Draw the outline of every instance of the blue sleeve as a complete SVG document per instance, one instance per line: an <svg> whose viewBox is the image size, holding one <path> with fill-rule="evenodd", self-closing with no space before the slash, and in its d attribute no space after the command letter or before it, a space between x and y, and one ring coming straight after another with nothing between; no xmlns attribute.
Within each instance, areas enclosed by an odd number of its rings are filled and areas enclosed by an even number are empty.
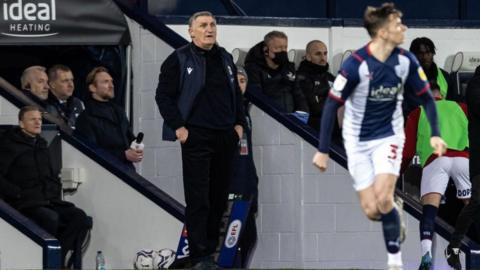
<svg viewBox="0 0 480 270"><path fill-rule="evenodd" d="M427 92L427 93L421 96L422 105L424 109L431 128L431 136L440 136L440 132L439 128L438 117L435 102L430 92Z"/></svg>
<svg viewBox="0 0 480 270"><path fill-rule="evenodd" d="M322 113L321 124L319 138L319 143L318 150L323 153L329 153L330 142L331 140L331 135L336 118L336 114L337 110L341 103L337 102L333 99L329 97L326 102Z"/></svg>
<svg viewBox="0 0 480 270"><path fill-rule="evenodd" d="M357 58L353 57L354 53L343 63L340 70L333 83L332 87L329 92L329 97L334 99L343 104L346 100L351 94L357 85L359 81L359 76L358 71L360 63Z"/></svg>
<svg viewBox="0 0 480 270"><path fill-rule="evenodd" d="M432 136L440 136L437 112L434 99L431 93L430 86L428 82L427 77L424 71L413 54L406 52L406 56L410 59L410 64L408 76L406 82L415 93L416 96L419 97L420 102L424 108L426 115L431 127Z"/></svg>
<svg viewBox="0 0 480 270"><path fill-rule="evenodd" d="M319 143L318 150L323 153L328 153L331 139L331 136L335 120L337 119L336 115L338 107L344 103L356 87L359 81L358 71L359 63L360 63L358 59L352 56L350 56L343 64L337 76L329 93L328 98L324 106L320 126Z"/></svg>

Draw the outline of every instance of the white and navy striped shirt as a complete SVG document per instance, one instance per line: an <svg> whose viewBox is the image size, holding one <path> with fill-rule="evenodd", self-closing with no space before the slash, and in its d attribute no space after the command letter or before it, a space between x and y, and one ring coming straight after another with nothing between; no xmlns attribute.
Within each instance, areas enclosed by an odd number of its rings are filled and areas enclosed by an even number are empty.
<svg viewBox="0 0 480 270"><path fill-rule="evenodd" d="M430 87L425 74L415 57L409 52L399 48L395 48L385 62L381 62L372 55L366 45L351 55L343 64L329 93L330 104L332 100L337 101L335 105L325 106L323 113L320 134L319 150L328 154L331 132L331 128L336 109L341 104L345 104L345 111L343 123L343 137L360 141L366 141L383 138L397 134L404 135L402 107L404 85L408 84L418 97L425 95L424 103L433 102L432 123L436 123L436 113L433 99L430 93Z"/></svg>

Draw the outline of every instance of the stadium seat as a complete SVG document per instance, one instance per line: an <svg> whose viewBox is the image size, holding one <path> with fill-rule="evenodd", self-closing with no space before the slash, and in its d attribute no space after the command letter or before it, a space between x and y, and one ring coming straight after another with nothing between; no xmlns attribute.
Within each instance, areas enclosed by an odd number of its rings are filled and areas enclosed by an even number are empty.
<svg viewBox="0 0 480 270"><path fill-rule="evenodd" d="M288 55L289 61L293 62L295 65L295 69L298 69L299 66L301 61L303 61L305 57L305 53L306 53L304 49L291 49L288 51Z"/></svg>
<svg viewBox="0 0 480 270"><path fill-rule="evenodd" d="M455 89L459 95L463 99L465 96L465 92L468 81L473 77L475 69L480 63L480 52L457 52L453 57L451 65L451 73L455 81Z"/></svg>
<svg viewBox="0 0 480 270"><path fill-rule="evenodd" d="M232 50L232 52L233 60L236 65L241 66L243 67L244 65L245 58L247 54L249 49L243 48L236 48Z"/></svg>

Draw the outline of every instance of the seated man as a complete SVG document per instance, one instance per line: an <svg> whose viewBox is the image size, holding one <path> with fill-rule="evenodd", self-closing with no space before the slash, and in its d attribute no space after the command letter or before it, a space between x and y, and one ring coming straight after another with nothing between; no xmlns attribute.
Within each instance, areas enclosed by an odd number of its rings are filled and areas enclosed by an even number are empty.
<svg viewBox="0 0 480 270"><path fill-rule="evenodd" d="M442 97L449 100L457 100L457 97L453 91L449 91L450 77L449 73L443 69L437 66L437 65L434 61L434 56L436 53L436 48L432 40L426 37L420 37L414 39L411 44L409 49L417 58L420 64L424 70L427 77L429 81L433 81L439 86Z"/></svg>
<svg viewBox="0 0 480 270"><path fill-rule="evenodd" d="M59 117L74 130L75 128L75 124L78 117L84 109L84 106L82 101L72 95L74 90L74 78L71 70L69 67L62 65L53 65L48 71L48 77L50 89L50 95L48 96L46 110L50 113Z"/></svg>
<svg viewBox="0 0 480 270"><path fill-rule="evenodd" d="M21 76L21 87L25 95L26 95L39 105L44 106L46 101L48 97L49 92L48 77L46 72L46 68L42 66L33 66L26 68L23 72Z"/></svg>
<svg viewBox="0 0 480 270"><path fill-rule="evenodd" d="M61 199L61 182L57 175L53 174L51 161L46 141L40 136L42 121L42 116L39 108L32 106L24 106L19 113L19 126L5 132L0 141L0 193L6 202L36 223L60 241L62 251L62 266L65 266L65 257L69 250L73 250L76 245L83 242L92 223L83 210L77 208L74 204Z"/></svg>
<svg viewBox="0 0 480 270"><path fill-rule="evenodd" d="M428 80L436 83L440 89L440 93L444 99L457 101L461 101L460 95L454 90L451 77L449 73L438 66L434 61L434 56L436 53L436 48L432 40L426 37L420 37L414 39L411 43L409 50L415 55L423 69ZM419 106L418 100L415 96L406 94L402 105L403 109L404 117L408 116L409 113ZM405 93L411 93L410 91L406 90Z"/></svg>
<svg viewBox="0 0 480 270"><path fill-rule="evenodd" d="M249 50L245 60L245 68L249 77L249 83L259 85L262 89L264 94L270 97L284 112L291 113L295 111L299 111L308 112L308 107L303 94L299 89L295 89L294 85L295 79L295 68L293 63L289 62L287 54L288 39L285 33L278 31L272 31L265 35L264 40Z"/></svg>
<svg viewBox="0 0 480 270"><path fill-rule="evenodd" d="M305 59L301 62L297 72L295 83L295 87L299 89L305 96L309 108L310 114L308 124L318 131L319 129L321 114L331 86L335 78L329 71L329 67L327 53L327 47L321 40L312 40L307 44L306 49Z"/></svg>
<svg viewBox="0 0 480 270"><path fill-rule="evenodd" d="M88 99L85 104L86 109L80 115L76 123L76 128L74 134L79 136L88 141L95 144L111 153L129 168L134 170L133 162L140 162L143 158L143 150L130 148L131 143L135 138L131 130L130 125L124 110L122 108L111 101L114 97L114 87L113 80L105 67L96 67L87 75L86 82L92 97Z"/></svg>
<svg viewBox="0 0 480 270"><path fill-rule="evenodd" d="M436 100L436 104L442 136L447 144L447 151L442 157L433 154L433 150L428 143L430 136L430 130L426 120L424 110L419 108L410 113L406 125L405 135L406 139L403 153L402 172L406 169L416 152L419 156L423 170L420 189L421 201L423 206L422 217L420 221L420 235L422 255L419 270L429 270L432 264L432 241L434 233L435 218L437 214L441 199L445 192L450 178L452 178L457 189L457 198L467 203L471 196L471 183L469 177L469 143L467 126L468 122L465 104L444 100L440 92L440 88L435 82L431 80L432 94Z"/></svg>

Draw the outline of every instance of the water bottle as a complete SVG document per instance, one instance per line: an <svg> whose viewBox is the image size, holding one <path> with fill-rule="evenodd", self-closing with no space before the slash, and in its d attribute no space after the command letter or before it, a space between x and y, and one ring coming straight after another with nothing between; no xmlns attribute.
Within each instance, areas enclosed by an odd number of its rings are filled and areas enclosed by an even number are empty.
<svg viewBox="0 0 480 270"><path fill-rule="evenodd" d="M105 259L103 254L102 251L97 251L96 260L96 270L106 270L105 265Z"/></svg>
<svg viewBox="0 0 480 270"><path fill-rule="evenodd" d="M138 135L135 140L131 142L130 148L134 150L142 150L144 149L144 145L142 141L143 141L144 134L141 132L139 132Z"/></svg>

